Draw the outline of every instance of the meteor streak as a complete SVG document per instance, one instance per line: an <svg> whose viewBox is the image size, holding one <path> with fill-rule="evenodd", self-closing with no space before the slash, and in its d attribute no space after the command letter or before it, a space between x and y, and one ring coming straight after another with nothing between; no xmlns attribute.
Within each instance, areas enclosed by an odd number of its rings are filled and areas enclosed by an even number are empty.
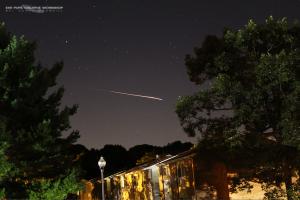
<svg viewBox="0 0 300 200"><path fill-rule="evenodd" d="M152 99L154 100L163 101L163 99L155 97L142 95L139 94L135 94L122 92L110 90L109 91L107 91L115 94L119 94L123 95L132 96L144 98Z"/></svg>
<svg viewBox="0 0 300 200"><path fill-rule="evenodd" d="M124 95L137 97L151 99L159 101L163 101L163 99L156 97L142 95L138 94L128 93L111 90L97 89L95 90L99 91L108 92L115 94Z"/></svg>

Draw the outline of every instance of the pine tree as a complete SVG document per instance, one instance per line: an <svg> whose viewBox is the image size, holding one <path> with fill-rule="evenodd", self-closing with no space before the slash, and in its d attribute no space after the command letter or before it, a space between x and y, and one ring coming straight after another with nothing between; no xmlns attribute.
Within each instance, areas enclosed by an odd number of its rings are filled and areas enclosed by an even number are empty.
<svg viewBox="0 0 300 200"><path fill-rule="evenodd" d="M11 34L6 31L4 24L0 24L0 119L5 125L8 134L1 133L1 138L5 138L0 142L6 141L10 147L5 151L9 162L13 164L17 169L18 173L8 178L3 184L6 190L6 197L11 198L27 198L31 190L35 190L38 183L47 181L54 182L65 178L72 173L72 163L73 158L68 150L73 143L78 139L79 135L78 131L73 131L66 137L62 137L62 133L67 131L71 128L69 118L72 115L76 112L78 106L66 107L62 108L61 102L64 92L63 87L55 87L57 77L64 67L62 62L57 63L51 68L42 67L41 64L36 64L34 53L36 48L36 44L27 40L23 37L18 37Z"/></svg>

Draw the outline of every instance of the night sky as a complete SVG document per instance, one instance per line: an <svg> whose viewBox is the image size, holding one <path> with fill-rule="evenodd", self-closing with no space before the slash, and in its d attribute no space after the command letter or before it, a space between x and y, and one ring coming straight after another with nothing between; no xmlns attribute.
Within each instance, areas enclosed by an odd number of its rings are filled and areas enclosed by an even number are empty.
<svg viewBox="0 0 300 200"><path fill-rule="evenodd" d="M189 81L184 64L185 55L191 53L195 45L199 47L206 34L221 34L224 27L238 28L242 26L251 18L262 23L267 16L281 17L286 16L289 20L300 19L300 0L264 0L229 0L225 1L207 0L63 0L56 1L52 0L0 0L0 20L5 22L9 31L19 35L25 35L28 39L37 41L38 45L37 58L44 66L49 67L56 61L64 60L65 65L64 70L59 79L59 84L64 86L66 90L63 104L79 104L78 113L72 117L72 128L80 130L81 136L78 142L89 148L100 148L107 144L120 144L127 148L139 144L145 144L163 145L176 140L191 141L182 130L175 112L175 104L178 96L191 94L198 89ZM34 11L18 12L7 12L6 6L20 6L24 4L35 6L63 6L62 11L39 13ZM163 101L112 93L107 90L151 96L164 99Z"/></svg>

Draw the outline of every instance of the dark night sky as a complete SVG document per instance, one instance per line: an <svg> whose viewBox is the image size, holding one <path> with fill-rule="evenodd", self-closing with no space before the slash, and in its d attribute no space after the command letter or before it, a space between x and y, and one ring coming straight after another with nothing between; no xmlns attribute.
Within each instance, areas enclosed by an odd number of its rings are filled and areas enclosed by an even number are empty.
<svg viewBox="0 0 300 200"><path fill-rule="evenodd" d="M264 0L229 0L225 1L207 0L84 0L32 0L0 0L0 21L4 21L11 32L21 35L38 42L37 60L41 61L45 66L50 66L56 61L61 60L65 61L65 68L58 82L66 88L64 104L79 104L79 111L72 119L72 128L80 130L81 136L79 143L83 144L88 147L100 148L105 144L120 144L126 147L144 143L163 145L176 140L186 141L190 139L184 134L174 111L176 100L179 96L190 94L196 91L196 87L188 80L184 64L185 55L192 52L193 47L199 46L206 34L220 34L225 26L236 28L243 26L251 18L261 23L269 15L276 17L286 16L289 20L300 19L300 0ZM17 12L9 13L5 11L5 6L18 6L23 4L32 5L51 5L64 7L62 13L46 13L40 14L29 12L21 13ZM160 101L105 92L104 89L133 93L162 98L165 101Z"/></svg>

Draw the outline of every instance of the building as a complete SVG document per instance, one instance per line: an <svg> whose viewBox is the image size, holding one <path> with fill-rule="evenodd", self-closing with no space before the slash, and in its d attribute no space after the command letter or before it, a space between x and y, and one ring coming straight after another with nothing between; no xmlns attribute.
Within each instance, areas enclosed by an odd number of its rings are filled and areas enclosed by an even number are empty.
<svg viewBox="0 0 300 200"><path fill-rule="evenodd" d="M234 177L236 173L227 171L225 165L219 162L197 162L197 159L195 150L190 150L173 156L169 155L157 158L155 161L140 165L131 169L117 173L105 178L105 195L107 200L212 200L217 199L218 192L218 199L227 200L254 200L263 199L264 193L259 183L252 182L253 188L251 194L244 191L236 193L231 193L228 187L230 178ZM80 199L84 200L101 199L101 181L97 180L85 181L86 187L85 191L80 191Z"/></svg>

